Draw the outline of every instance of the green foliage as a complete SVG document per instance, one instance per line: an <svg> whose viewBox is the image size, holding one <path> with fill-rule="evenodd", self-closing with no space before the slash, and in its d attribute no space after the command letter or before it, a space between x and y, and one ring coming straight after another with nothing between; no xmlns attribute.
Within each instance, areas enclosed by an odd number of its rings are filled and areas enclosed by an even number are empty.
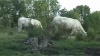
<svg viewBox="0 0 100 56"><path fill-rule="evenodd" d="M44 34L44 32L42 28L41 27L37 27L30 24L30 25L27 29L28 33L28 37L37 37L45 35Z"/></svg>
<svg viewBox="0 0 100 56"><path fill-rule="evenodd" d="M67 12L68 12L66 8L63 9L59 11L60 15L66 17L67 16Z"/></svg>
<svg viewBox="0 0 100 56"><path fill-rule="evenodd" d="M93 12L90 16L91 21L89 22L91 23L90 26L91 27L95 30L96 33L99 33L100 28L99 23L100 25L100 15L99 17L100 13L99 11L95 11L97 12Z"/></svg>
<svg viewBox="0 0 100 56"><path fill-rule="evenodd" d="M28 17L40 20L44 28L45 29L50 21L51 19L52 21L51 17L54 17L49 15L51 15L52 12L54 16L55 15L56 15L57 11L58 13L59 8L59 4L57 0L43 0L39 1L35 0L27 0L29 1L25 0L1 0L0 3L0 14L1 18L0 21L0 25L3 25L5 27L13 27L17 25L18 18L22 16L27 17ZM2 26L1 27L2 29Z"/></svg>
<svg viewBox="0 0 100 56"><path fill-rule="evenodd" d="M59 33L55 33L55 35L50 39L55 40L60 40L61 38L60 39L61 34L58 32Z"/></svg>
<svg viewBox="0 0 100 56"><path fill-rule="evenodd" d="M67 9L63 8L65 9L60 10L60 12L59 12L61 16L72 18L77 19L79 19L80 15L79 17L79 13L77 13L77 12L73 10L67 11Z"/></svg>
<svg viewBox="0 0 100 56"><path fill-rule="evenodd" d="M67 17L75 19L78 19L79 21L80 17L79 14L75 11L71 10L67 13Z"/></svg>
<svg viewBox="0 0 100 56"><path fill-rule="evenodd" d="M25 13L25 6L24 1L20 0L4 0L0 1L0 9L1 7L0 12L1 20L0 18L1 24L2 25L5 27L9 27L14 26L17 24L17 21L21 14L23 14L24 11Z"/></svg>
<svg viewBox="0 0 100 56"><path fill-rule="evenodd" d="M84 5L81 5L77 6L77 7L73 9L75 11L83 16L89 15L90 13L90 8L86 5L82 6Z"/></svg>
<svg viewBox="0 0 100 56"><path fill-rule="evenodd" d="M76 38L77 41L81 41L84 40L84 36L83 38L81 34L79 34Z"/></svg>
<svg viewBox="0 0 100 56"><path fill-rule="evenodd" d="M95 38L95 42L96 41L100 42L100 36L99 38L100 35L98 33Z"/></svg>
<svg viewBox="0 0 100 56"><path fill-rule="evenodd" d="M95 35L95 31L91 28L89 28L88 33L86 34L88 34L87 38L84 39L87 41L93 41L94 40L96 36Z"/></svg>
<svg viewBox="0 0 100 56"><path fill-rule="evenodd" d="M56 12L57 13L59 9L59 5L57 1L58 0L47 0L49 1L45 0L40 0L42 1L34 1L34 6L33 4L34 10L33 8L34 14L34 18L35 18L41 21L41 22L45 30L46 28L47 27L49 22L50 22L51 19L52 21L51 17L52 19L55 14L56 16ZM53 13L53 16L51 16L51 13Z"/></svg>
<svg viewBox="0 0 100 56"><path fill-rule="evenodd" d="M100 16L99 15L100 15L100 12L98 11L91 13L91 15L90 15L90 20L88 21L89 24L88 24L88 31L87 32L88 32L88 37L87 38L88 38L88 40L95 40L96 39L96 40L98 39L99 40L99 38L98 35L100 34L99 32L100 32L100 26L99 25L100 24ZM96 39L96 38L98 38Z"/></svg>

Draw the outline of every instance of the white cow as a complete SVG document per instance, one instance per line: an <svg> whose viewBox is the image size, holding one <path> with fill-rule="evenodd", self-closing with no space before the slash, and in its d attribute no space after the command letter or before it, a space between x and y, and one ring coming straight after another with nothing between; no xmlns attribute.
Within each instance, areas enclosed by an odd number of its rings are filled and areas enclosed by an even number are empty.
<svg viewBox="0 0 100 56"><path fill-rule="evenodd" d="M38 20L29 18L21 17L18 19L18 31L20 32L22 29L22 27L28 27L29 25L30 24L36 27L41 27L43 29L41 22Z"/></svg>
<svg viewBox="0 0 100 56"><path fill-rule="evenodd" d="M80 22L76 19L69 18L65 17L58 16L54 17L53 21L51 23L55 30L55 33L57 33L59 29L70 31L71 31L69 35L70 36L77 33L81 33L83 35L87 35Z"/></svg>

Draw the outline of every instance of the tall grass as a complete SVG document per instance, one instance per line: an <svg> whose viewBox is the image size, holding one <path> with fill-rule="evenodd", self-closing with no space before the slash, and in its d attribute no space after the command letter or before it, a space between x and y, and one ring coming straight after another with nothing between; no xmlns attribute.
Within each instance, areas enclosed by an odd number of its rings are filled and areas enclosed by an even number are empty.
<svg viewBox="0 0 100 56"><path fill-rule="evenodd" d="M31 54L27 52L27 55L26 53L26 52L25 52L28 47L22 43L20 42L23 41L26 37L27 39L27 35L25 34L19 34L21 33L17 34L19 33L15 34L15 33L12 35L9 34L9 32L3 32L5 33L0 33L0 56L14 56L12 55L18 56L22 55L23 56L26 54L26 56L28 56L28 54L31 56L33 56ZM24 53L24 54L23 55L23 53Z"/></svg>

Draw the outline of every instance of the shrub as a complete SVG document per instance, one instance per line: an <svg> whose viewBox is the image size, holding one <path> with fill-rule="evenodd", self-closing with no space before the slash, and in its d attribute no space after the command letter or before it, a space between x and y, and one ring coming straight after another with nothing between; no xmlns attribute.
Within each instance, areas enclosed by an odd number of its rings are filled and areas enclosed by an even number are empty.
<svg viewBox="0 0 100 56"><path fill-rule="evenodd" d="M98 34L96 34L95 41L100 41L100 35Z"/></svg>
<svg viewBox="0 0 100 56"><path fill-rule="evenodd" d="M79 41L83 40L84 37L83 36L79 34L78 36L77 34L76 40L80 40Z"/></svg>
<svg viewBox="0 0 100 56"><path fill-rule="evenodd" d="M95 35L95 30L91 28L90 27L87 33L87 37L84 39L87 41L91 41L95 40L96 34Z"/></svg>
<svg viewBox="0 0 100 56"><path fill-rule="evenodd" d="M29 25L28 32L28 36L31 37L43 35L43 30L41 28L37 28L31 25L30 27Z"/></svg>

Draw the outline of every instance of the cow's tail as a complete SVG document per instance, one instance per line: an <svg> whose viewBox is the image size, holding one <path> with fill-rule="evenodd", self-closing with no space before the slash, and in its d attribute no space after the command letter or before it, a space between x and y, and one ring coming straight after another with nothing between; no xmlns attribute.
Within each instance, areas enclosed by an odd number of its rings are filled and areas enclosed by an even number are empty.
<svg viewBox="0 0 100 56"><path fill-rule="evenodd" d="M82 26L79 27L81 27L81 31L87 36L87 31L86 33Z"/></svg>
<svg viewBox="0 0 100 56"><path fill-rule="evenodd" d="M42 28L44 27L40 26L42 30L44 29Z"/></svg>

